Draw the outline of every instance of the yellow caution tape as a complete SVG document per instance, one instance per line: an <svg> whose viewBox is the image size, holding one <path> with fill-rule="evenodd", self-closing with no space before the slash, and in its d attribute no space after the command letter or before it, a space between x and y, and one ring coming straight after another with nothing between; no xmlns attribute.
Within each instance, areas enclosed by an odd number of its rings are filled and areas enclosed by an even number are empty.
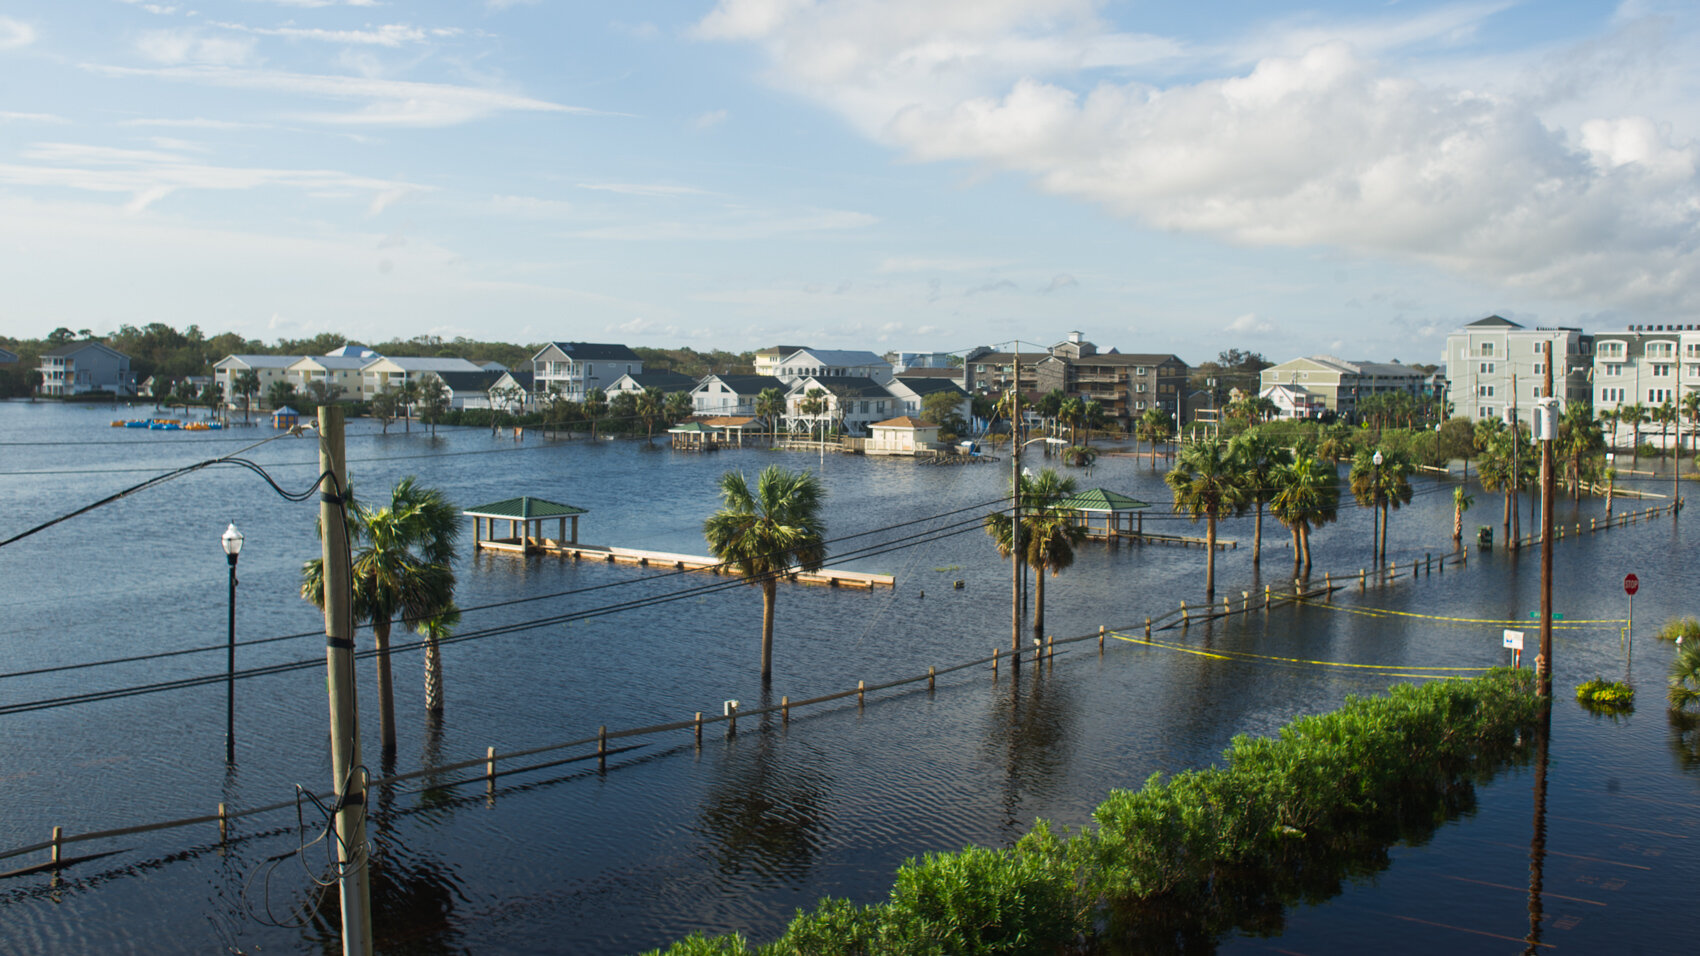
<svg viewBox="0 0 1700 956"><path fill-rule="evenodd" d="M1322 603L1298 598L1293 603L1374 617L1397 616L1454 623L1538 627L1538 620L1519 620L1479 619L1433 615L1378 608L1370 608ZM1553 629L1589 629L1595 625L1622 625L1627 623L1627 619L1601 619L1566 621L1554 624Z"/></svg>
<svg viewBox="0 0 1700 956"><path fill-rule="evenodd" d="M1473 667L1365 664L1312 660L1255 654L1241 651L1204 652L1222 659L1253 659L1321 666L1373 669L1391 671L1405 670L1428 671L1485 671L1489 667ZM1195 649L1181 645L1146 639L1135 639L1116 634L1119 639L1175 650L1191 652Z"/></svg>

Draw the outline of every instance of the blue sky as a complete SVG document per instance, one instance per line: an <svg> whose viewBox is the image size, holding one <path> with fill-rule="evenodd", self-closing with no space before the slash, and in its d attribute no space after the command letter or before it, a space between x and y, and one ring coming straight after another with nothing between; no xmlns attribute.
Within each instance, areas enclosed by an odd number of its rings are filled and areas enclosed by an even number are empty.
<svg viewBox="0 0 1700 956"><path fill-rule="evenodd" d="M370 341L425 333L527 342L568 339L742 350L791 341L829 348L949 350L1013 339L1048 344L1077 328L1103 347L1176 353L1195 363L1233 345L1280 358L1326 350L1357 358L1437 362L1446 331L1494 311L1524 322L1606 328L1629 322L1699 321L1700 11L1693 3L1191 3L1076 0L715 0L441 3L315 0L21 2L0 11L0 333L22 336L159 321L268 339L336 330Z"/></svg>

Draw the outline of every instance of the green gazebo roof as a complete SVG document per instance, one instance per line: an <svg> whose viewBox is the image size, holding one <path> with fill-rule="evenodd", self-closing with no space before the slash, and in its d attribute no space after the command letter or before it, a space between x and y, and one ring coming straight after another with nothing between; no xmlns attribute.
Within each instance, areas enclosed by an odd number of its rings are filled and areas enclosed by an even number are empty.
<svg viewBox="0 0 1700 956"><path fill-rule="evenodd" d="M692 421L682 423L668 429L669 433L705 433L711 431L701 423Z"/></svg>
<svg viewBox="0 0 1700 956"><path fill-rule="evenodd" d="M1060 503L1058 507L1066 510L1100 512L1115 512L1132 511L1151 507L1148 503L1115 492L1100 488L1095 488L1076 494Z"/></svg>
<svg viewBox="0 0 1700 956"><path fill-rule="evenodd" d="M508 499L465 510L463 514L467 516L516 520L526 520L573 516L587 513L587 509L526 496Z"/></svg>

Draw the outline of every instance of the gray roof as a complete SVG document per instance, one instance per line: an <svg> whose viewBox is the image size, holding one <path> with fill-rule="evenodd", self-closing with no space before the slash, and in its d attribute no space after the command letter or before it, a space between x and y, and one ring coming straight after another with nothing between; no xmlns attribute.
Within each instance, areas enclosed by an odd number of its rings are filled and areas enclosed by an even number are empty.
<svg viewBox="0 0 1700 956"><path fill-rule="evenodd" d="M243 354L231 354L215 363L215 366L234 360L252 368L272 368L281 370L307 356L297 355Z"/></svg>
<svg viewBox="0 0 1700 956"><path fill-rule="evenodd" d="M364 364L369 365L375 362L387 360L408 372L484 372L477 365L463 358L392 356L379 356L367 360Z"/></svg>
<svg viewBox="0 0 1700 956"><path fill-rule="evenodd" d="M705 376L698 384L703 384L711 380L716 380L724 384L737 394L744 395L756 395L769 388L775 389L784 394L789 390L790 385L777 377L771 376L726 374Z"/></svg>
<svg viewBox="0 0 1700 956"><path fill-rule="evenodd" d="M939 392L953 392L965 398L967 394L950 379L937 377L914 377L906 373L896 377L895 381L899 382L919 395L927 395Z"/></svg>
<svg viewBox="0 0 1700 956"><path fill-rule="evenodd" d="M860 350L834 350L804 349L803 351L817 359L823 366L836 367L877 366L890 364L880 356L870 351ZM795 356L786 356L788 360Z"/></svg>
<svg viewBox="0 0 1700 956"><path fill-rule="evenodd" d="M569 342L550 342L556 348L573 359L583 361L619 361L642 362L641 357L624 344Z"/></svg>
<svg viewBox="0 0 1700 956"><path fill-rule="evenodd" d="M666 392L689 391L698 383L698 379L680 373L668 371L629 373L622 375L620 379L630 379L641 388L656 387Z"/></svg>
<svg viewBox="0 0 1700 956"><path fill-rule="evenodd" d="M487 392L501 376L503 372L479 370L481 371L449 371L433 373L439 378L454 392Z"/></svg>
<svg viewBox="0 0 1700 956"><path fill-rule="evenodd" d="M68 343L40 353L42 357L63 357L72 355L91 347L97 347L106 351L128 358L128 356L96 340L90 339L77 342Z"/></svg>
<svg viewBox="0 0 1700 956"><path fill-rule="evenodd" d="M830 393L842 395L852 398L876 397L887 398L893 397L889 390L871 378L856 376L811 376L803 380L816 382Z"/></svg>
<svg viewBox="0 0 1700 956"><path fill-rule="evenodd" d="M1495 314L1468 324L1466 328L1486 327L1509 328L1524 328L1519 324L1508 320Z"/></svg>
<svg viewBox="0 0 1700 956"><path fill-rule="evenodd" d="M367 357L334 355L328 354L324 356L305 356L327 370L335 370L356 371L371 363L377 356L375 354ZM302 361L299 357L295 361Z"/></svg>

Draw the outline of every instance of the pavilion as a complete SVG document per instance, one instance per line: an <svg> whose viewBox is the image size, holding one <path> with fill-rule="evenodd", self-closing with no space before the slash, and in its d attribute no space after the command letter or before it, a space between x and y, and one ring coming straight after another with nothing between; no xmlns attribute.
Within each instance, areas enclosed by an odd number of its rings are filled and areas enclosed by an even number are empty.
<svg viewBox="0 0 1700 956"><path fill-rule="evenodd" d="M586 509L524 495L464 510L463 514L474 518L474 548L521 552L521 553L578 544L578 516L587 513ZM559 531L556 540L543 537L542 522L549 519L558 519ZM497 538L494 530L495 521L507 521L507 537ZM571 521L570 538L567 530Z"/></svg>
<svg viewBox="0 0 1700 956"><path fill-rule="evenodd" d="M1057 510L1074 512L1080 525L1090 537L1112 540L1125 536L1137 539L1143 535L1141 509L1150 508L1149 504L1119 493L1100 488L1094 488L1074 495L1058 504ZM1102 525L1094 525L1094 518L1102 519Z"/></svg>

